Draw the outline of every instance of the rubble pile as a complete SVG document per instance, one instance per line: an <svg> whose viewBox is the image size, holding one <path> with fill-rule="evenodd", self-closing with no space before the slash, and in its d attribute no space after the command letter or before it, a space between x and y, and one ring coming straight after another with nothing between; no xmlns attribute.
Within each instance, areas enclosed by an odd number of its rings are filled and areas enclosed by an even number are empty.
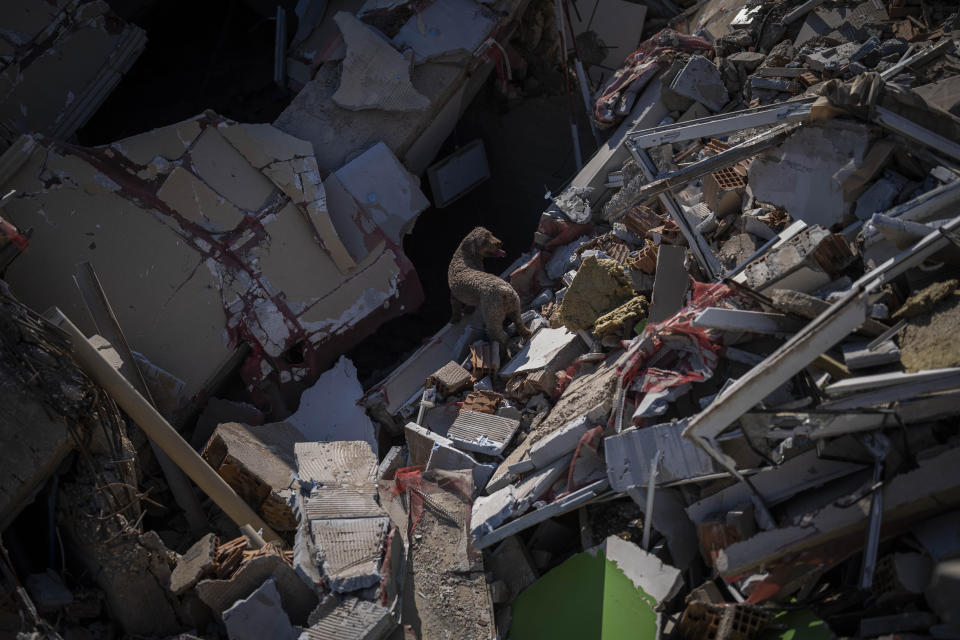
<svg viewBox="0 0 960 640"><path fill-rule="evenodd" d="M114 637L113 622L128 636L333 639L656 638L960 638L960 352L953 337L960 325L960 68L958 12L951 3L902 0L707 0L696 3L599 3L595 18L565 2L493 3L456 2L374 4L320 18L277 57L301 92L275 124L241 124L211 113L108 145L83 147L42 135L13 136L0 164L4 216L44 220L28 230L0 220L0 268L26 304L0 286L0 423L9 464L0 476L0 525L4 530L0 627L44 637ZM364 390L351 361L330 351L420 296L401 242L429 201L417 179L439 147L428 128L453 123L471 73L496 66L498 85L511 85L512 53L496 42L518 23L524 50L557 56L589 98L588 118L610 137L542 213L532 244L501 276L518 294L523 314L506 322L504 343L475 309L447 325L374 387ZM239 391L256 405L211 396L225 372L236 371ZM41 563L28 554L37 521L49 530ZM157 272L125 268L164 248ZM655 34L639 42L648 7L657 17ZM626 50L611 55L593 27ZM150 354L133 352L120 325ZM97 256L106 288L87 262ZM72 3L60 21L79 19ZM301 26L313 20L300 2Z"/></svg>

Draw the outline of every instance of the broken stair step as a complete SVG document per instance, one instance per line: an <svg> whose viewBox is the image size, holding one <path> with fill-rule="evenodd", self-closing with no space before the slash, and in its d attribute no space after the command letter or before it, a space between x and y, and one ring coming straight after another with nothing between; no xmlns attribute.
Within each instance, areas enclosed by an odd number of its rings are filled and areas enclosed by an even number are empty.
<svg viewBox="0 0 960 640"><path fill-rule="evenodd" d="M491 455L500 455L512 438L519 427L521 421L495 415L467 410L462 410L459 414L450 428L447 435L456 447L470 451Z"/></svg>
<svg viewBox="0 0 960 640"><path fill-rule="evenodd" d="M376 518L348 518L332 520L320 520L310 521L310 528L317 551L318 559L321 563L323 572L332 590L342 593L370 587L379 582L379 557L390 522L387 516Z"/></svg>
<svg viewBox="0 0 960 640"><path fill-rule="evenodd" d="M384 512L376 500L376 488L372 485L370 491L362 491L350 488L334 487L315 488L305 502L305 513L308 520L320 520L350 518L366 518L383 516Z"/></svg>

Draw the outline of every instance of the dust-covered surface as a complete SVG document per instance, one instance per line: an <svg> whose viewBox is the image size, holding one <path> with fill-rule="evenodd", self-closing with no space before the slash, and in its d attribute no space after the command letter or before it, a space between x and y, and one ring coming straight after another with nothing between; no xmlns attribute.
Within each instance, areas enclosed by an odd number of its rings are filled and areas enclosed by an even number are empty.
<svg viewBox="0 0 960 640"><path fill-rule="evenodd" d="M488 640L495 635L494 624L489 592L480 555L470 544L469 525L470 504L453 490L432 489L425 485L425 491L429 497L418 520L412 530L404 605L404 617L409 616L416 638L426 640L441 639Z"/></svg>
<svg viewBox="0 0 960 640"><path fill-rule="evenodd" d="M907 372L960 366L960 321L960 296L955 291L957 279L944 283L940 283L940 291L950 288L946 297L942 298L939 303L931 306L932 310L912 316L900 336L901 360Z"/></svg>

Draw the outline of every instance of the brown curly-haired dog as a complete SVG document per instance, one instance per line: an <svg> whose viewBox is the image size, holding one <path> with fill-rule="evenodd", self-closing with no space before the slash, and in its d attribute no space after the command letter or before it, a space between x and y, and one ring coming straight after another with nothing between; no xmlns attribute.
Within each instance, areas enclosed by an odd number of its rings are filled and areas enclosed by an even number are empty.
<svg viewBox="0 0 960 640"><path fill-rule="evenodd" d="M448 268L448 283L451 291L452 323L459 322L463 315L464 306L479 307L490 338L506 347L507 337L503 329L503 320L508 317L515 322L520 333L525 338L531 334L521 320L520 301L517 293L510 284L497 276L483 271L483 260L487 257L504 257L503 243L484 227L476 227L463 240L455 252Z"/></svg>

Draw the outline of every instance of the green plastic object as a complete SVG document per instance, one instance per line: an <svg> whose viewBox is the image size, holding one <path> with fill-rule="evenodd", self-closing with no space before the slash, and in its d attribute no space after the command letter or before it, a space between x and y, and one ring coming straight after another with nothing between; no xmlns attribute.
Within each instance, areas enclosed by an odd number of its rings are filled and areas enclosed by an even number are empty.
<svg viewBox="0 0 960 640"><path fill-rule="evenodd" d="M552 570L518 596L514 601L512 623L509 636L511 640L583 640L590 639L619 640L625 638L640 640L654 640L657 636L657 615L655 611L656 600L634 584L614 562L606 558L603 549L577 554Z"/></svg>

